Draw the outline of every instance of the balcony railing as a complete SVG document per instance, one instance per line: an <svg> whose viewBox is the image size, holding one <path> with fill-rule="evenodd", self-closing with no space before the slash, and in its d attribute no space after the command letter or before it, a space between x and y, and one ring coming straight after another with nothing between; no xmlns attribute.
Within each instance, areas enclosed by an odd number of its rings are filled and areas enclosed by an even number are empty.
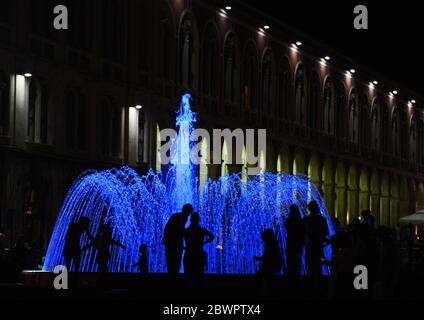
<svg viewBox="0 0 424 320"><path fill-rule="evenodd" d="M123 79L123 75L124 69L122 65L122 64L115 62L109 61L111 60L102 59L101 62L101 67L100 71L102 76L106 79L116 81L122 81Z"/></svg>
<svg viewBox="0 0 424 320"><path fill-rule="evenodd" d="M154 82L153 88L154 86L154 91L156 95L164 97L169 98L169 99L173 97L175 92L175 83L172 81L162 78L156 78L152 81ZM148 88L148 84L144 87ZM150 77L147 74L146 77Z"/></svg>
<svg viewBox="0 0 424 320"><path fill-rule="evenodd" d="M240 117L240 109L238 104L233 103L229 101L227 101L225 102L224 113L225 115L231 118L235 118Z"/></svg>
<svg viewBox="0 0 424 320"><path fill-rule="evenodd" d="M89 54L80 50L72 48L68 48L67 54L68 58L68 63L79 70L88 73L91 69L91 58Z"/></svg>
<svg viewBox="0 0 424 320"><path fill-rule="evenodd" d="M204 95L203 94L202 99L203 105L205 109L208 114L215 115L219 114L218 103L218 98L214 96Z"/></svg>
<svg viewBox="0 0 424 320"><path fill-rule="evenodd" d="M37 55L44 58L49 59L53 59L55 54L55 46L54 42L42 36L38 35L31 34L30 36L29 34L29 45L32 52Z"/></svg>

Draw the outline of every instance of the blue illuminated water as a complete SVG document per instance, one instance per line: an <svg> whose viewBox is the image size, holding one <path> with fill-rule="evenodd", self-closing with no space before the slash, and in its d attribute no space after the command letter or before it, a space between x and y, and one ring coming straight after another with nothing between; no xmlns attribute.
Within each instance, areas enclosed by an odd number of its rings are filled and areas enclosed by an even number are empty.
<svg viewBox="0 0 424 320"><path fill-rule="evenodd" d="M316 186L305 176L284 174L264 173L253 178L244 176L244 173L223 176L216 181L207 180L203 189L198 187L196 168L187 160L190 152L190 134L197 116L190 109L190 98L187 94L183 99L177 117L178 135L173 143L174 151L169 171L165 177L161 172L154 173L151 169L147 175L141 177L132 169L128 167L103 171L87 171L76 180L69 191L60 211L47 252L43 269L51 271L58 265L65 265L63 255L64 241L69 224L84 216L93 219L90 228L92 234L96 234L100 225L111 221L114 239L119 240L127 248L112 247L109 268L110 272L138 272L134 264L139 260L139 244L147 244L149 253L149 272L166 272L164 246L162 241L163 229L170 216L186 203L192 203L201 215L202 225L212 232L216 238L214 242L205 246L208 256L207 273L251 274L257 272L258 266L253 260L253 256L262 254L261 231L269 227L274 230L284 254L286 232L284 222L290 206L297 203L302 212L307 212L306 206L309 201L314 200L318 203L332 233L330 218L322 197ZM81 272L97 272L96 249L92 248L82 253ZM85 247L88 242L87 235L81 239L81 246ZM325 255L330 258L331 252L328 246Z"/></svg>

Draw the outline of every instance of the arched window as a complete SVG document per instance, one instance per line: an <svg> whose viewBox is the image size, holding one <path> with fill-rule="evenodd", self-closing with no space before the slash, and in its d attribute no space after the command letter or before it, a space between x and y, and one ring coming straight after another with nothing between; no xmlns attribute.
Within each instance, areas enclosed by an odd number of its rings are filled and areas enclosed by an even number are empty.
<svg viewBox="0 0 424 320"><path fill-rule="evenodd" d="M29 20L30 32L37 35L47 38L53 38L54 33L54 29L52 25L51 15L52 15L54 7L56 4L54 0L39 0L35 1L30 1L29 16Z"/></svg>
<svg viewBox="0 0 424 320"><path fill-rule="evenodd" d="M9 128L10 96L10 81L8 76L0 71L0 136L8 136L9 132Z"/></svg>
<svg viewBox="0 0 424 320"><path fill-rule="evenodd" d="M263 112L269 116L272 116L273 112L272 108L273 104L273 62L271 53L268 50L263 59L262 70L262 108Z"/></svg>
<svg viewBox="0 0 424 320"><path fill-rule="evenodd" d="M347 136L347 130L348 126L347 121L348 118L347 113L347 107L346 92L345 87L341 82L338 87L337 93L336 104L336 124L335 122L336 130L336 135L341 138L346 138Z"/></svg>
<svg viewBox="0 0 424 320"><path fill-rule="evenodd" d="M92 28L93 12L92 10L93 6L91 2L86 0L68 0L66 4L68 11L70 21L69 22L70 26L66 33L68 37L68 43L73 47L80 50L86 51L90 51L92 40Z"/></svg>
<svg viewBox="0 0 424 320"><path fill-rule="evenodd" d="M239 96L238 91L238 64L236 52L236 45L235 38L232 33L227 39L225 44L224 55L224 97L227 104L236 104Z"/></svg>
<svg viewBox="0 0 424 320"><path fill-rule="evenodd" d="M305 73L303 65L299 65L296 72L295 81L295 106L296 118L296 122L302 125L305 125L306 116L306 112L305 108L306 104L305 81Z"/></svg>
<svg viewBox="0 0 424 320"><path fill-rule="evenodd" d="M15 15L12 9L14 9L13 6L14 0L2 0L4 1L0 1L0 42L6 44L10 44L10 43L12 39L12 30L11 25L15 23L14 19ZM0 130L0 134L1 136L1 132Z"/></svg>
<svg viewBox="0 0 424 320"><path fill-rule="evenodd" d="M357 94L355 89L353 89L350 94L349 101L349 110L348 108L349 114L349 141L353 143L357 143L358 141L358 107Z"/></svg>
<svg viewBox="0 0 424 320"><path fill-rule="evenodd" d="M85 95L81 93L79 95L78 113L77 115L78 119L77 132L78 145L78 149L82 151L87 149L87 119L87 99Z"/></svg>
<svg viewBox="0 0 424 320"><path fill-rule="evenodd" d="M141 6L139 24L140 35L139 42L139 64L140 70L145 72L149 70L150 44L150 37L149 37L151 33L150 28L151 25L150 20L151 15L149 14L149 10L147 6L142 4ZM159 43L161 45L162 40L161 36L163 31L160 25L158 37ZM162 55L165 53L161 53L157 52Z"/></svg>
<svg viewBox="0 0 424 320"><path fill-rule="evenodd" d="M324 88L324 98L323 96L324 102L324 129L326 133L330 135L332 134L334 129L333 124L334 118L333 97L333 89L332 82L330 78L328 78L325 83Z"/></svg>
<svg viewBox="0 0 424 320"><path fill-rule="evenodd" d="M85 95L81 93L77 88L68 92L66 100L66 136L67 146L69 150L76 150L81 151L86 150L86 99Z"/></svg>
<svg viewBox="0 0 424 320"><path fill-rule="evenodd" d="M203 87L203 93L207 96L212 97L216 97L218 92L217 88L218 82L218 42L216 29L211 25L209 25L205 33L203 48L203 75L202 79Z"/></svg>
<svg viewBox="0 0 424 320"><path fill-rule="evenodd" d="M391 124L392 134L392 138L393 154L397 156L399 155L399 130L400 132L399 123L399 111L397 107L394 107L392 115Z"/></svg>
<svg viewBox="0 0 424 320"><path fill-rule="evenodd" d="M279 118L282 120L288 120L289 116L289 111L290 91L290 66L288 61L285 57L279 66L278 85L278 104Z"/></svg>
<svg viewBox="0 0 424 320"><path fill-rule="evenodd" d="M417 151L417 124L416 117L412 116L410 124L409 133L410 157L410 161L417 162L418 162Z"/></svg>
<svg viewBox="0 0 424 320"><path fill-rule="evenodd" d="M36 118L38 106L40 98L40 90L38 80L32 79L29 85L28 105L27 122L27 136L29 142L35 142L36 132Z"/></svg>
<svg viewBox="0 0 424 320"><path fill-rule="evenodd" d="M12 0L2 0L4 1L0 1L0 25L4 24L5 25L10 25L12 22L12 16L13 18L12 11L12 5L14 1Z"/></svg>
<svg viewBox="0 0 424 320"><path fill-rule="evenodd" d="M77 121L76 112L78 101L76 93L72 91L67 93L66 100L66 142L68 149L73 150L77 149L76 148L75 130Z"/></svg>
<svg viewBox="0 0 424 320"><path fill-rule="evenodd" d="M40 114L39 127L40 133L40 137L39 142L43 144L47 144L48 142L48 125L49 111L50 93L47 84L43 84L41 89Z"/></svg>
<svg viewBox="0 0 424 320"><path fill-rule="evenodd" d="M249 111L256 110L256 97L257 91L258 63L256 51L255 47L251 44L249 44L245 52L243 63L243 74L242 85L243 89L242 96L242 103L244 111Z"/></svg>
<svg viewBox="0 0 424 320"><path fill-rule="evenodd" d="M145 139L145 127L146 123L145 118L145 114L143 110L139 110L138 113L138 129L137 142L138 140L137 149L137 154L138 162L140 163L144 163L146 159L145 159L144 155Z"/></svg>
<svg viewBox="0 0 424 320"><path fill-rule="evenodd" d="M382 123L381 124L381 145L383 152L388 153L389 151L390 137L390 121L389 108L387 104L384 104L382 110L381 115L382 113L381 119Z"/></svg>
<svg viewBox="0 0 424 320"><path fill-rule="evenodd" d="M370 135L369 130L370 132L370 114L368 101L368 97L365 95L363 95L360 104L361 102L360 117L360 144L363 146L369 146Z"/></svg>
<svg viewBox="0 0 424 320"><path fill-rule="evenodd" d="M158 61L158 73L161 78L168 80L170 80L171 76L171 67L173 63L173 59L175 54L172 51L173 32L170 12L166 1L160 1L159 21L158 32L158 48L157 53L159 58Z"/></svg>
<svg viewBox="0 0 424 320"><path fill-rule="evenodd" d="M401 157L404 159L408 159L409 155L409 125L405 108L401 108L400 110L399 108L399 114L400 134L400 145Z"/></svg>
<svg viewBox="0 0 424 320"><path fill-rule="evenodd" d="M424 164L424 124L422 119L417 119L417 131L416 146L417 158L417 162L422 165Z"/></svg>
<svg viewBox="0 0 424 320"><path fill-rule="evenodd" d="M117 158L121 156L122 124L122 111L117 105L113 98L105 98L102 102L102 113L103 117L102 122L103 154L109 156Z"/></svg>
<svg viewBox="0 0 424 320"><path fill-rule="evenodd" d="M198 50L197 47L197 42L193 22L189 18L185 18L181 26L180 35L180 55L181 59L180 66L181 69L180 78L181 85L187 89L196 87L195 76L196 72L197 62L196 55Z"/></svg>
<svg viewBox="0 0 424 320"><path fill-rule="evenodd" d="M123 61L123 50L124 46L123 43L124 38L123 33L124 29L123 6L123 2L119 0L101 0L102 12L102 51L103 57L114 62L118 62L118 63Z"/></svg>
<svg viewBox="0 0 424 320"><path fill-rule="evenodd" d="M375 150L379 150L380 146L380 140L379 142L380 136L380 106L378 100L374 100L371 109L371 147Z"/></svg>
<svg viewBox="0 0 424 320"><path fill-rule="evenodd" d="M318 129L322 126L319 125L320 121L320 114L319 110L321 97L320 96L320 82L318 74L314 72L311 79L310 94L309 105L308 120L308 124L310 128L314 129Z"/></svg>

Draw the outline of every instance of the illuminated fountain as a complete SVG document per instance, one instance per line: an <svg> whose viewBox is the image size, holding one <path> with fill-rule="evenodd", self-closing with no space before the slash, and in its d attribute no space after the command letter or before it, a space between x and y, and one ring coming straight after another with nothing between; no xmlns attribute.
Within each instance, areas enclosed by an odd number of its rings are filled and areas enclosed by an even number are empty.
<svg viewBox="0 0 424 320"><path fill-rule="evenodd" d="M306 176L283 174L263 173L253 178L248 177L243 173L222 176L218 181L207 180L203 188L199 188L195 166L190 161L190 137L196 117L190 107L190 95L184 95L176 121L178 134L173 143L171 164L166 177L160 172L154 173L151 169L147 175L140 177L135 171L128 167L103 171L88 171L81 175L75 182L69 191L60 211L52 236L45 260L44 269L51 271L58 265L64 265L63 251L64 241L69 224L83 216L91 218L90 232L96 234L100 225L109 222L112 226L114 239L119 240L127 248L112 247L109 268L110 272L137 272L135 265L139 257L138 249L141 244L147 244L149 253L149 272L166 272L164 246L162 241L163 229L170 216L185 203L192 203L202 216L202 224L216 236L215 243L204 246L208 256L207 273L254 274L259 267L253 260L253 256L262 254L261 231L268 228L274 229L284 255L286 231L284 221L292 204L297 204L303 212L307 212L306 206L309 201L315 200L326 218L332 233L330 218L323 200L316 186ZM96 249L92 248L81 253L81 272L97 272ZM89 241L85 234L81 241L81 247L85 247ZM331 256L330 248L326 247L327 259Z"/></svg>

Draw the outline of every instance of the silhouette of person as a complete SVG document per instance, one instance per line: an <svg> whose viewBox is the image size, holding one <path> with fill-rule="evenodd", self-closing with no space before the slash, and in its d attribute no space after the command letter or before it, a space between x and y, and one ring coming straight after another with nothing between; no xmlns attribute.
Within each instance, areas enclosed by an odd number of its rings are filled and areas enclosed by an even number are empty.
<svg viewBox="0 0 424 320"><path fill-rule="evenodd" d="M262 240L264 243L264 248L262 257L255 256L254 259L256 261L261 261L261 266L258 274L267 276L271 275L275 275L280 272L282 265L281 253L279 248L278 241L272 229L266 229L261 233Z"/></svg>
<svg viewBox="0 0 424 320"><path fill-rule="evenodd" d="M399 249L397 244L395 240L390 233L390 231L387 227L383 226L379 226L377 230L380 243L379 268L378 276L380 281L381 289L381 298L389 299L394 297L397 282L400 269L400 265L401 261Z"/></svg>
<svg viewBox="0 0 424 320"><path fill-rule="evenodd" d="M86 233L89 239L94 240L89 230L89 226L92 221L87 217L82 217L76 222L70 224L65 238L65 242L63 254L65 259L65 263L68 270L70 270L72 261L74 262L74 271L79 273L80 265L80 258L82 250L81 251L80 243L83 233Z"/></svg>
<svg viewBox="0 0 424 320"><path fill-rule="evenodd" d="M336 233L337 233L343 230L341 226L341 223L339 219L335 217L331 218L331 223L333 228L335 232Z"/></svg>
<svg viewBox="0 0 424 320"><path fill-rule="evenodd" d="M414 250L415 238L414 225L410 223L408 225L406 239L406 244L408 259L409 264L413 263L414 261L414 256L413 254Z"/></svg>
<svg viewBox="0 0 424 320"><path fill-rule="evenodd" d="M184 273L191 275L200 275L204 273L205 267L207 263L207 255L203 248L205 244L212 242L215 238L213 234L204 228L200 227L200 215L196 212L191 214L190 226L184 230L185 251L184 258Z"/></svg>
<svg viewBox="0 0 424 320"><path fill-rule="evenodd" d="M183 251L183 238L185 226L191 213L193 212L193 208L191 204L185 204L182 209L182 213L177 213L171 216L167 223L165 227L164 234L164 240L166 255L166 261L167 265L168 273L173 274L178 274L180 269Z"/></svg>
<svg viewBox="0 0 424 320"><path fill-rule="evenodd" d="M101 226L98 233L91 243L85 248L82 250L86 250L93 246L97 249L96 261L98 265L98 273L109 273L108 263L110 256L110 246L118 246L124 249L127 248L118 241L113 239L112 234L112 228L110 222Z"/></svg>
<svg viewBox="0 0 424 320"><path fill-rule="evenodd" d="M330 241L332 248L332 258L331 262L325 262L329 265L331 265L331 273L329 281L330 291L330 296L333 298L341 298L343 299L352 298L354 293L354 287L352 286L354 275L352 271L355 265L354 260L353 241L348 231L340 230L331 237Z"/></svg>
<svg viewBox="0 0 424 320"><path fill-rule="evenodd" d="M303 249L305 242L305 225L303 220L302 220L299 208L297 205L292 205L290 208L289 215L287 219L285 224L287 233L286 256L287 268L287 274L290 276L298 276L301 270Z"/></svg>
<svg viewBox="0 0 424 320"><path fill-rule="evenodd" d="M137 266L139 269L140 273L145 274L149 273L148 272L148 259L147 246L146 244L142 244L139 248L140 256L139 261L133 266Z"/></svg>
<svg viewBox="0 0 424 320"><path fill-rule="evenodd" d="M374 286L377 276L378 271L379 251L379 246L378 239L374 233L374 230L364 223L359 225L358 227L356 240L354 244L355 256L355 265L362 265L367 267L368 271L368 285L370 289ZM369 290L369 293L373 292L373 290Z"/></svg>
<svg viewBox="0 0 424 320"><path fill-rule="evenodd" d="M368 225L369 227L374 228L374 217L372 215L370 210L368 209L361 211L361 215L363 219L364 224Z"/></svg>
<svg viewBox="0 0 424 320"><path fill-rule="evenodd" d="M320 209L318 205L314 200L308 204L308 209L311 214L304 219L305 223L306 235L306 262L308 269L309 276L312 278L319 278L322 274L322 263L324 259L324 248L327 237L329 233L327 222L325 218L321 214Z"/></svg>

